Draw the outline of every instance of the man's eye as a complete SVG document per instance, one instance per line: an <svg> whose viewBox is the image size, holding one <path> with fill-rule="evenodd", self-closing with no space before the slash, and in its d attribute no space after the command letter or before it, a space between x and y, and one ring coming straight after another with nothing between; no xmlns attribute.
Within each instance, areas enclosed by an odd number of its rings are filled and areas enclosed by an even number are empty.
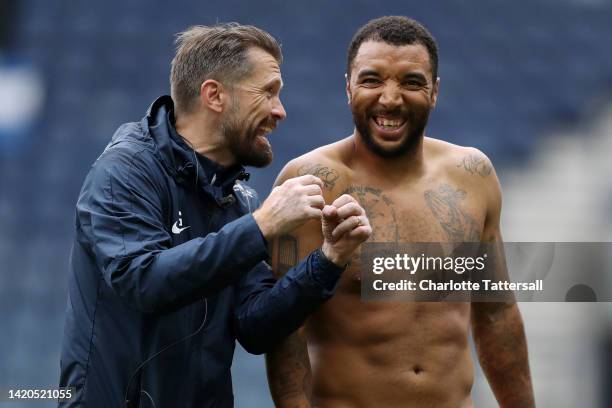
<svg viewBox="0 0 612 408"><path fill-rule="evenodd" d="M366 78L362 80L362 83L367 84L376 84L380 82L378 79L374 78Z"/></svg>
<svg viewBox="0 0 612 408"><path fill-rule="evenodd" d="M424 85L421 81L413 80L409 81L404 82L404 86L413 87L423 87Z"/></svg>

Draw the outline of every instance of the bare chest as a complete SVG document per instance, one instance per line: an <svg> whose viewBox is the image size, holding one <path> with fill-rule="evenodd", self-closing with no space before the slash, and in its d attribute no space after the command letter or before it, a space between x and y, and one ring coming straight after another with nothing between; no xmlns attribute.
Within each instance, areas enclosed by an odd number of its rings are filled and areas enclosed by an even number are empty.
<svg viewBox="0 0 612 408"><path fill-rule="evenodd" d="M340 191L338 195L349 194L356 198L365 209L373 230L370 242L452 242L479 241L485 221L485 207L476 194L471 194L466 189L446 181L420 183L410 186L400 186L389 188L382 188L373 183L360 183L357 179L352 181Z"/></svg>

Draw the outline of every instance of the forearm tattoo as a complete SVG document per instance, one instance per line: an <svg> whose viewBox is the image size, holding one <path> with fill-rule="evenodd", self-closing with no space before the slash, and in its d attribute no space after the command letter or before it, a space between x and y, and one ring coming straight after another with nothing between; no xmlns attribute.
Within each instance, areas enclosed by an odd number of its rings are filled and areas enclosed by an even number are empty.
<svg viewBox="0 0 612 408"><path fill-rule="evenodd" d="M306 342L298 333L294 333L287 338L276 351L268 356L269 362L269 375L271 388L275 402L296 398L304 398L310 401L312 393L312 378L311 369Z"/></svg>
<svg viewBox="0 0 612 408"><path fill-rule="evenodd" d="M532 385L528 360L528 355L523 323L517 308L511 303L480 303L474 306L474 336L480 362L497 399L502 407L523 407L528 408L534 406Z"/></svg>

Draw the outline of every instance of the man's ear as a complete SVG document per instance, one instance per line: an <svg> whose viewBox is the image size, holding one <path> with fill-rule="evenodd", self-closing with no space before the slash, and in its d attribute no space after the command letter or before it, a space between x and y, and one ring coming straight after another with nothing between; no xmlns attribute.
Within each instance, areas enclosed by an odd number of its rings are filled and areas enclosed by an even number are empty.
<svg viewBox="0 0 612 408"><path fill-rule="evenodd" d="M208 79L201 84L200 91L200 102L202 106L214 111L220 113L224 110L229 96L226 88L218 81L212 79Z"/></svg>
<svg viewBox="0 0 612 408"><path fill-rule="evenodd" d="M434 83L432 89L431 106L432 110L436 105L439 89L440 81L440 77L437 77L435 82Z"/></svg>
<svg viewBox="0 0 612 408"><path fill-rule="evenodd" d="M348 74L345 73L346 88L345 88L349 106L351 103L351 94L350 81L348 77Z"/></svg>

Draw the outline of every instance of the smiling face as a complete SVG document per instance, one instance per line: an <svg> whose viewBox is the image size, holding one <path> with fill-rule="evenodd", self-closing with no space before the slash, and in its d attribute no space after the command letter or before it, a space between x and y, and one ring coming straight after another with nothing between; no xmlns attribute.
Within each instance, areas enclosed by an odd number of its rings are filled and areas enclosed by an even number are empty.
<svg viewBox="0 0 612 408"><path fill-rule="evenodd" d="M221 126L230 150L237 162L243 165L258 167L264 167L272 161L273 156L271 146L267 138L268 134L276 127L278 121L282 120L287 116L280 100L280 91L282 87L282 80L279 66L277 60L267 52L259 48L251 48L248 53L249 61L252 66L251 73L248 77L233 85L231 92L230 108L221 122Z"/></svg>
<svg viewBox="0 0 612 408"><path fill-rule="evenodd" d="M395 46L381 41L370 40L361 44L352 64L350 76L347 80L347 92L356 128L356 136L361 138L370 150L383 157L397 157L413 150L419 145L431 110L435 106L438 90L439 79L433 80L429 55L426 48L420 44L415 44Z"/></svg>

